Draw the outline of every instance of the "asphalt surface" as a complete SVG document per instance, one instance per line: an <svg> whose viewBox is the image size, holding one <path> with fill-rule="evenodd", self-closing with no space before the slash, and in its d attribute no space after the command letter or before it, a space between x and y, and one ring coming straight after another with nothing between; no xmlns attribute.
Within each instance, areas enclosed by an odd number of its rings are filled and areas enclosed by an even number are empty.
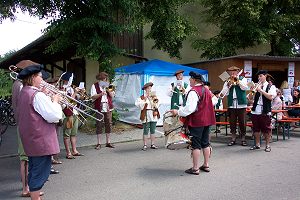
<svg viewBox="0 0 300 200"><path fill-rule="evenodd" d="M129 199L133 200L172 199L178 200L187 199L216 199L233 200L237 199L262 200L268 199L283 200L300 200L300 143L299 132L294 132L289 140L280 140L271 144L273 150L269 153L264 152L263 148L260 150L250 151L248 147L238 145L231 147L226 146L229 137L219 137L218 141L213 138L213 151L210 164L211 173L201 172L199 176L185 174L184 170L191 167L190 151L185 149L172 151L164 148L164 138L158 138L157 143L160 148L156 150L149 149L145 152L141 150L142 146L141 135L141 129L135 131L114 135L115 143L117 136L127 138L127 141L120 140L115 149L103 148L97 152L92 145L83 146L79 149L85 156L70 160L64 159L63 150L60 157L64 164L54 166L59 170L60 174L50 176L49 180L42 189L46 195L42 198L48 200L59 199L68 200L95 199L120 200ZM21 184L19 174L19 160L15 156L3 153L5 145L9 140L7 135L1 147L2 157L0 155L0 199L25 199L18 196L21 192ZM90 137L94 139L95 135Z"/></svg>

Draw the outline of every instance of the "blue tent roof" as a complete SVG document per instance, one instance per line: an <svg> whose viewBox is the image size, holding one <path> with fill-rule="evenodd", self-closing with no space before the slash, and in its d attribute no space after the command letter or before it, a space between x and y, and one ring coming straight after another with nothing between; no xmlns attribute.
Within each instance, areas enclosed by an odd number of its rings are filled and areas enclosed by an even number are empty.
<svg viewBox="0 0 300 200"><path fill-rule="evenodd" d="M155 59L150 61L138 63L139 64L133 64L126 66L120 67L115 69L116 74L143 74L161 76L173 76L176 70L184 70L184 76L188 76L189 72L192 71L205 75L209 73L207 72L209 71L196 68L188 67L183 65L177 64Z"/></svg>

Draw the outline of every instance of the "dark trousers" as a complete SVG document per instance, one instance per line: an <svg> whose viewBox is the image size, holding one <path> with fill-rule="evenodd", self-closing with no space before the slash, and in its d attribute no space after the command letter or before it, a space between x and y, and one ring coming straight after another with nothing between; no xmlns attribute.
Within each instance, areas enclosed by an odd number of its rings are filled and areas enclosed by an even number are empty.
<svg viewBox="0 0 300 200"><path fill-rule="evenodd" d="M245 121L246 112L246 108L229 108L228 111L229 116L230 130L231 133L233 138L236 138L236 134L237 122L239 123L240 135L242 138L245 137L246 132Z"/></svg>

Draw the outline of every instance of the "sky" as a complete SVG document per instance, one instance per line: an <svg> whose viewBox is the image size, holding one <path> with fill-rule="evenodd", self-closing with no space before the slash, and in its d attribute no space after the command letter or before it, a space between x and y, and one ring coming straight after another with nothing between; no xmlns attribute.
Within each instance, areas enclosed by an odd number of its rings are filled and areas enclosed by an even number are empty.
<svg viewBox="0 0 300 200"><path fill-rule="evenodd" d="M38 18L30 17L28 14L20 12L16 14L17 18L13 23L10 19L5 20L1 23L0 24L0 55L3 55L11 50L19 50L38 38L42 35L42 30L47 27L46 20L39 20Z"/></svg>

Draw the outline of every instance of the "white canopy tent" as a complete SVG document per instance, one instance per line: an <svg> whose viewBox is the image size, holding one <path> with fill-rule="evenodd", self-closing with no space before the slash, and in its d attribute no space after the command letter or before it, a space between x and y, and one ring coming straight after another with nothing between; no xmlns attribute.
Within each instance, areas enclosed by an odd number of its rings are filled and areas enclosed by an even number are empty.
<svg viewBox="0 0 300 200"><path fill-rule="evenodd" d="M140 109L135 106L135 100L143 94L142 87L145 83L149 82L153 82L152 91L155 91L160 103L159 111L161 115L161 117L156 125L162 125L162 116L166 111L170 110L171 98L167 94L172 82L176 81L176 77L174 76L174 72L178 70L184 70L184 81L189 83L189 72L192 71L202 74L203 78L208 81L208 71L196 68L189 67L182 65L172 63L159 60L152 60L150 61L130 65L118 68L115 70L116 76L114 84L117 88L116 93L114 100L114 104L115 108L119 114L119 119L124 122L136 124L141 124L139 119L140 115Z"/></svg>

